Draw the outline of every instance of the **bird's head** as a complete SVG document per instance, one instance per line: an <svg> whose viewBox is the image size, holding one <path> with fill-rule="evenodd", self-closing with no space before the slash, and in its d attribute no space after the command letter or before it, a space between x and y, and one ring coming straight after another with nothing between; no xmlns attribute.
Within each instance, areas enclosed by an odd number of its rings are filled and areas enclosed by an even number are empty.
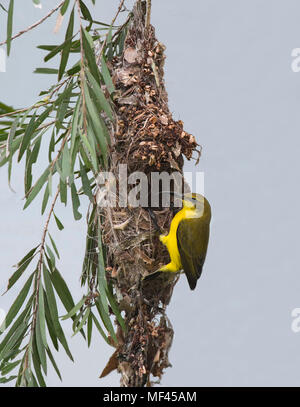
<svg viewBox="0 0 300 407"><path fill-rule="evenodd" d="M189 193L185 194L182 201L183 205L183 207L191 209L196 211L198 216L202 216L206 214L206 213L210 214L210 206L206 198L200 194L194 193Z"/></svg>

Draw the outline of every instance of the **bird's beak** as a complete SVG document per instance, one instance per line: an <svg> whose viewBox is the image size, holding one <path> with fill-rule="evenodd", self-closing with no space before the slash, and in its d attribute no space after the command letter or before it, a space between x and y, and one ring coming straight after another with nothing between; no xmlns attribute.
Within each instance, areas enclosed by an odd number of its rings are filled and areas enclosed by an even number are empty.
<svg viewBox="0 0 300 407"><path fill-rule="evenodd" d="M190 208L194 208L195 205L190 201L185 199L182 200L183 207Z"/></svg>

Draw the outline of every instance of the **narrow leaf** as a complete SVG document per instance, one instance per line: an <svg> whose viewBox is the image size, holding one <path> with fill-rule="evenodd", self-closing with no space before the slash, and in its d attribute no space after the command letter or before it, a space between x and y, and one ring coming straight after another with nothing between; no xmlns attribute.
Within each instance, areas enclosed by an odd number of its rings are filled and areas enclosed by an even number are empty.
<svg viewBox="0 0 300 407"><path fill-rule="evenodd" d="M27 296L31 286L34 274L35 273L33 273L26 282L16 299L9 310L4 321L0 327L0 331L4 331L11 323L24 303L25 300Z"/></svg>
<svg viewBox="0 0 300 407"><path fill-rule="evenodd" d="M65 71L67 64L71 47L72 43L72 39L74 26L74 9L73 7L70 17L69 22L66 33L65 39L65 43L64 47L62 51L61 60L59 68L58 78L59 82Z"/></svg>
<svg viewBox="0 0 300 407"><path fill-rule="evenodd" d="M11 41L13 24L13 20L14 4L14 0L10 0L8 11L7 28L7 54L9 57L11 46Z"/></svg>
<svg viewBox="0 0 300 407"><path fill-rule="evenodd" d="M72 200L73 212L75 220L80 220L82 217L81 213L77 210L80 206L80 202L75 185L73 182L71 185L71 194Z"/></svg>

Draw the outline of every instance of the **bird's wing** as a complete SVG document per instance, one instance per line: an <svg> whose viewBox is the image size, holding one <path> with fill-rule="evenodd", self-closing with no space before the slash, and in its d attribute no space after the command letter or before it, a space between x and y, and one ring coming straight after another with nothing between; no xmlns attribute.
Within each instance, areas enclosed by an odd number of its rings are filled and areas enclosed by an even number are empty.
<svg viewBox="0 0 300 407"><path fill-rule="evenodd" d="M209 237L209 225L207 222L203 222L198 218L190 218L188 219L183 219L179 224L177 230L177 242L183 268L188 280L189 285L192 290L196 288L197 281L201 275L203 266L205 260Z"/></svg>

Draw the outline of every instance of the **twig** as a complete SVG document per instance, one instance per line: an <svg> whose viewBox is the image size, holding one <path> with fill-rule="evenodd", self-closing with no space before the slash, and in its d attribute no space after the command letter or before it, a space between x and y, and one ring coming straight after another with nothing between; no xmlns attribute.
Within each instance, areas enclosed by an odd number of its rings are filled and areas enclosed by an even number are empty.
<svg viewBox="0 0 300 407"><path fill-rule="evenodd" d="M64 0L63 0L53 9L46 15L41 19L35 23L25 29L22 30L11 38L11 40L13 40L18 37L30 31L42 23L47 19L55 12L61 7L64 2ZM1 42L0 45L1 46L7 43L7 40Z"/></svg>
<svg viewBox="0 0 300 407"><path fill-rule="evenodd" d="M118 29L112 36L112 40L118 36L118 35L129 22L131 18L131 14L130 14L124 23L124 24L121 25Z"/></svg>
<svg viewBox="0 0 300 407"><path fill-rule="evenodd" d="M147 0L147 5L146 14L145 27L147 30L150 26L151 14L151 0Z"/></svg>
<svg viewBox="0 0 300 407"><path fill-rule="evenodd" d="M53 169L63 150L66 142L67 142L70 132L70 127L68 131L67 132L67 133L62 141L61 146L56 156L52 162L51 165L50 171L52 172Z"/></svg>
<svg viewBox="0 0 300 407"><path fill-rule="evenodd" d="M85 79L84 62L84 52L83 43L82 28L82 24L80 10L80 4L79 0L77 0L77 9L79 18L80 26L80 46L81 62L80 81L80 85L82 97L82 101L83 121L85 136L87 133L87 129L86 108L86 104L84 86Z"/></svg>
<svg viewBox="0 0 300 407"><path fill-rule="evenodd" d="M30 108L22 108L24 109L19 109L11 112L0 115L0 119L3 118L10 116L12 116L18 113L26 112ZM50 100L44 103L37 102L36 104L30 107L31 110L37 108L53 103Z"/></svg>
<svg viewBox="0 0 300 407"><path fill-rule="evenodd" d="M70 80L69 76L68 78L58 85L51 93L48 97L48 100L45 102L38 102L33 105L29 108L26 108L15 110L11 112L3 114L0 115L0 119L3 118L10 116L14 116L15 114L25 112L30 109L32 110L33 109L37 108L50 104L54 103L56 101L52 101L51 99L56 92L68 81Z"/></svg>
<svg viewBox="0 0 300 407"><path fill-rule="evenodd" d="M117 11L116 14L113 19L111 23L111 26L113 26L115 22L123 7L125 0L121 0ZM100 51L97 60L97 64L99 64L100 60L101 57L104 49L106 45L108 37L110 30L109 30L104 40Z"/></svg>
<svg viewBox="0 0 300 407"><path fill-rule="evenodd" d="M34 305L34 309L32 315L32 319L30 333L30 339L29 343L30 344L34 334L37 319L38 307L38 303L41 274L42 272L43 259L45 248L45 242L47 234L50 221L58 196L59 196L60 188L58 187L56 194L52 203L50 211L47 218L42 237L39 253L40 255L36 272L35 289L34 299L35 299ZM24 358L24 367L23 374L28 367L29 359L29 344L28 346Z"/></svg>

